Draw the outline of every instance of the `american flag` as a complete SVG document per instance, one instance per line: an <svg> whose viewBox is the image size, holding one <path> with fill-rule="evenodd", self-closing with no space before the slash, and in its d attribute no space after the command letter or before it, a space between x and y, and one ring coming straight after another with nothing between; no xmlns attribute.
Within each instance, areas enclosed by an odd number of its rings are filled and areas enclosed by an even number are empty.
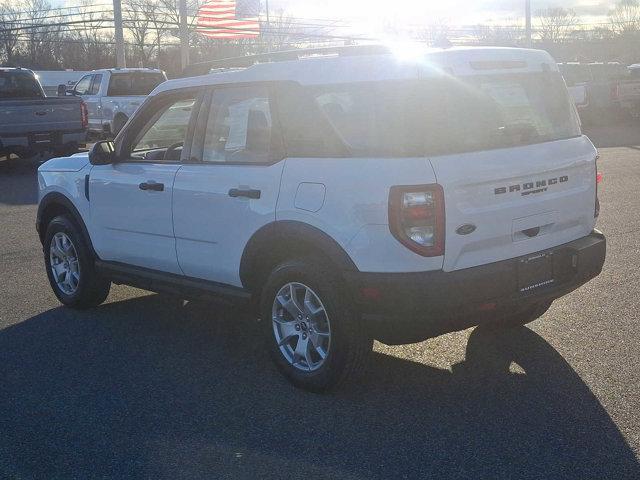
<svg viewBox="0 0 640 480"><path fill-rule="evenodd" d="M235 39L257 37L260 33L260 25L259 21L260 5L260 0L208 0L198 10L196 31L209 38L220 39Z"/></svg>

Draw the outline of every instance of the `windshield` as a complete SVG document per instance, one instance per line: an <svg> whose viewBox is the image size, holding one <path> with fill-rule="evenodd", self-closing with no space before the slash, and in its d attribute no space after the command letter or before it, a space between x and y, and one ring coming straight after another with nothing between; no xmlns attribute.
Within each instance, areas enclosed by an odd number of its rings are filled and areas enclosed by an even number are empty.
<svg viewBox="0 0 640 480"><path fill-rule="evenodd" d="M42 98L42 92L38 83L31 73L17 71L19 72L0 72L0 98Z"/></svg>
<svg viewBox="0 0 640 480"><path fill-rule="evenodd" d="M108 90L108 96L147 96L154 88L165 80L164 74L159 72L129 72L127 73L114 73L111 77Z"/></svg>
<svg viewBox="0 0 640 480"><path fill-rule="evenodd" d="M309 88L318 106L355 156L412 156L439 155L517 146L569 138L580 135L579 123L561 75L550 73L435 79L415 81L366 82L355 84L329 85Z"/></svg>

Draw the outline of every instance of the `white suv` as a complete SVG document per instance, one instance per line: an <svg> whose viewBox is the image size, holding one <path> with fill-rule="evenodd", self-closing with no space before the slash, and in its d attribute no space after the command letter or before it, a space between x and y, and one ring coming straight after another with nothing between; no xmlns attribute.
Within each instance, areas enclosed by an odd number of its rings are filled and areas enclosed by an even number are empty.
<svg viewBox="0 0 640 480"><path fill-rule="evenodd" d="M555 61L543 51L494 48L431 50L411 60L371 48L347 49L281 61L276 58L244 68L166 82L157 87L113 142L100 142L89 153L51 160L39 168L40 203L37 222L50 283L61 303L77 308L94 307L106 299L111 281L192 298L204 293L254 304L276 365L294 384L315 391L330 389L351 376L363 363L374 339L390 344L411 343L478 324L521 325L540 317L555 300L600 274L605 258L605 238L594 229L598 213L596 149L581 132L578 119Z"/></svg>

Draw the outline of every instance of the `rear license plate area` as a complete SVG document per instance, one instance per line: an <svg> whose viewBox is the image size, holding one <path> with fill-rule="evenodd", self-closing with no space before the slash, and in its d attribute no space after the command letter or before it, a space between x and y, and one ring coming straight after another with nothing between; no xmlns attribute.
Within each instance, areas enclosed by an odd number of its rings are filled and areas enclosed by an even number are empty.
<svg viewBox="0 0 640 480"><path fill-rule="evenodd" d="M35 144L47 144L52 142L52 138L51 134L47 133L41 133L36 134L32 134L32 143Z"/></svg>
<svg viewBox="0 0 640 480"><path fill-rule="evenodd" d="M546 252L537 254L521 259L518 263L518 270L517 274L518 280L518 291L523 294L531 293L549 286L555 283L554 271L553 252Z"/></svg>

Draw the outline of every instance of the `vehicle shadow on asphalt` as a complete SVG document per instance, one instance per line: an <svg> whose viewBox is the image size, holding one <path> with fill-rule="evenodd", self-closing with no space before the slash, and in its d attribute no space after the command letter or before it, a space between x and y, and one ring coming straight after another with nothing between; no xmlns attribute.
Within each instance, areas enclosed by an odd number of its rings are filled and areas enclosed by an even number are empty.
<svg viewBox="0 0 640 480"><path fill-rule="evenodd" d="M363 380L331 395L315 395L294 389L276 373L262 348L258 323L228 307L179 302L157 294L109 304L82 313L59 307L0 331L0 476L11 478L347 478L600 479L639 478L640 468L631 449L600 403L569 365L544 339L525 327L500 333L478 328L470 335L465 361L446 371L375 352Z"/></svg>
<svg viewBox="0 0 640 480"><path fill-rule="evenodd" d="M0 160L0 204L13 205L19 205L36 204L38 200L38 194L37 171L42 162L36 159L24 159L13 158L9 159Z"/></svg>

